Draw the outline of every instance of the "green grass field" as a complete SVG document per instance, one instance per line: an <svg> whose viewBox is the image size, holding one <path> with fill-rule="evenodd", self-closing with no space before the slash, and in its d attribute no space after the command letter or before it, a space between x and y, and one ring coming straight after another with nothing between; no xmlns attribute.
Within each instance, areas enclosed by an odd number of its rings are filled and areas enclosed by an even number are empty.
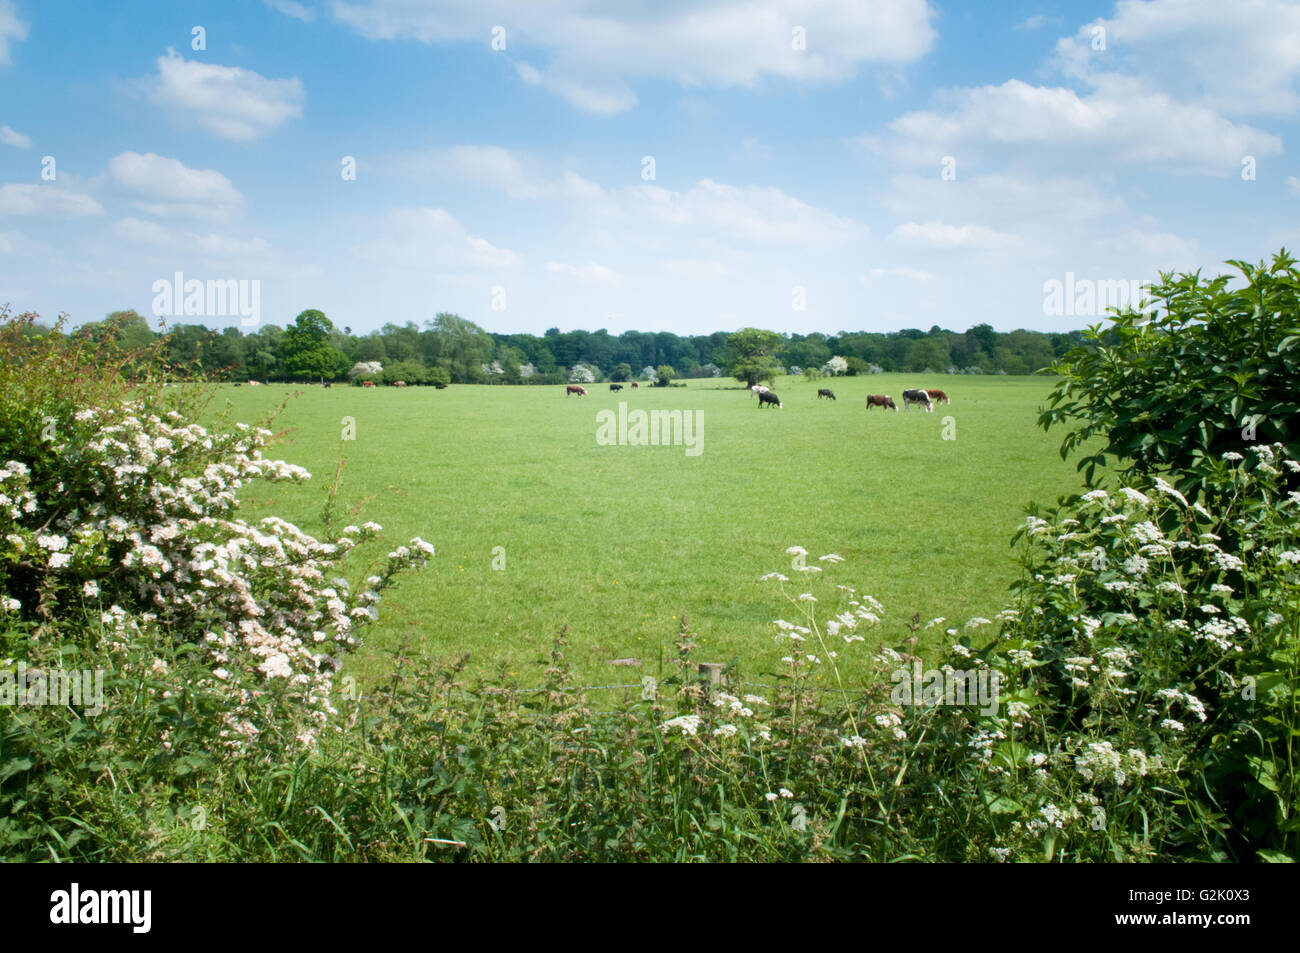
<svg viewBox="0 0 1300 953"><path fill-rule="evenodd" d="M783 550L800 544L809 551L809 564L827 567L817 582L823 592L838 582L875 596L886 608L880 633L867 641L899 644L910 634L904 625L918 611L923 620L944 615L953 624L994 615L1016 574L1010 540L1029 500L1050 501L1079 487L1073 466L1058 457L1058 437L1035 426L1035 415L1052 382L1042 378L935 376L922 382L915 374L844 378L820 384L833 387L837 402L815 399L818 384L791 378L777 387L784 407L759 409L757 401L731 379L691 381L686 388L624 390L589 384L590 397L565 397L563 386L429 388L218 387L214 413L229 401L233 419L254 422L292 391L298 393L272 427L279 433L270 453L309 468L314 478L304 486L260 485L245 489L245 516L275 515L322 533L324 506L340 455L345 456L334 528L371 518L384 526L383 541L358 550L350 569L355 583L386 551L417 534L437 546L438 556L418 575L406 576L382 604L352 670L367 678L386 673L387 650L405 642L438 656L473 653L471 668L487 672L502 668L524 684L538 685L553 635L567 622L571 639L569 658L581 678L592 683L628 681L631 673L608 665L610 659L638 657L652 674L669 657L680 615L688 615L698 643L697 658L728 662L737 656L750 674L758 674L780 653L774 653L770 622L796 616L775 585L757 578L776 569L791 577L791 592L809 589ZM688 456L683 446L597 445L597 411L615 409L684 409L703 419L702 453ZM944 387L953 399L930 414L864 409L866 394L900 392L910 386ZM355 420L355 440L343 440L344 417ZM815 557L836 552L846 561L832 567Z"/></svg>

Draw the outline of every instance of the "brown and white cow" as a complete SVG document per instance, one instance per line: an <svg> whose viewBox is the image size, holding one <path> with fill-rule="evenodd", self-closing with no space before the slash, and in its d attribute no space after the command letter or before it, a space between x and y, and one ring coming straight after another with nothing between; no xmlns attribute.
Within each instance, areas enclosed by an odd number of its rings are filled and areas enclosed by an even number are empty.
<svg viewBox="0 0 1300 953"><path fill-rule="evenodd" d="M766 404L773 404L780 408L783 406L778 396L773 392L765 388L764 390L758 393L759 403L760 410Z"/></svg>
<svg viewBox="0 0 1300 953"><path fill-rule="evenodd" d="M370 380L362 381L362 388L373 388L376 386L375 382Z"/></svg>
<svg viewBox="0 0 1300 953"><path fill-rule="evenodd" d="M892 409L897 412L898 408L891 396L882 394L876 395L868 395L866 403L866 409L869 410L877 406L883 409Z"/></svg>
<svg viewBox="0 0 1300 953"><path fill-rule="evenodd" d="M903 391L904 412L913 404L922 405L926 407L927 412L933 413L933 406L929 394L924 389L909 389Z"/></svg>
<svg viewBox="0 0 1300 953"><path fill-rule="evenodd" d="M261 386L261 382L253 380L249 380L247 384L251 387Z"/></svg>
<svg viewBox="0 0 1300 953"><path fill-rule="evenodd" d="M403 388L407 386L405 380L398 380L393 383L393 387L403 387Z"/></svg>
<svg viewBox="0 0 1300 953"><path fill-rule="evenodd" d="M934 403L950 404L950 399L946 393L942 390L936 389L927 389L927 394Z"/></svg>
<svg viewBox="0 0 1300 953"><path fill-rule="evenodd" d="M632 390L633 389L639 389L639 387L638 383L634 381L631 385Z"/></svg>
<svg viewBox="0 0 1300 953"><path fill-rule="evenodd" d="M587 396L587 391L581 385L571 384L566 386L566 397L575 394L581 396Z"/></svg>

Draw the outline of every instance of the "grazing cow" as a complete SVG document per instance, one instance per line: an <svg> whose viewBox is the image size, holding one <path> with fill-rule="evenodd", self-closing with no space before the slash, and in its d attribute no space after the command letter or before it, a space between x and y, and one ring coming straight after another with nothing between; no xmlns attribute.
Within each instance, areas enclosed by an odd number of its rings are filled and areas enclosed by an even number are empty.
<svg viewBox="0 0 1300 953"><path fill-rule="evenodd" d="M235 384L234 382L234 387L238 387L242 386L241 383L237 382Z"/></svg>
<svg viewBox="0 0 1300 953"><path fill-rule="evenodd" d="M407 386L405 380L399 380L394 382L393 386L396 387L403 387L403 388Z"/></svg>
<svg viewBox="0 0 1300 953"><path fill-rule="evenodd" d="M925 390L919 389L909 389L903 391L904 412L913 404L924 405L929 413L933 413L933 405L929 395Z"/></svg>
<svg viewBox="0 0 1300 953"><path fill-rule="evenodd" d="M612 383L609 386L609 390L613 392L622 391L622 384Z"/></svg>
<svg viewBox="0 0 1300 953"><path fill-rule="evenodd" d="M946 393L942 390L936 389L927 389L926 393L934 403L939 403L950 404L950 399Z"/></svg>
<svg viewBox="0 0 1300 953"><path fill-rule="evenodd" d="M819 389L817 393L817 399L828 398L833 400L837 400L831 389Z"/></svg>
<svg viewBox="0 0 1300 953"><path fill-rule="evenodd" d="M587 391L581 385L571 384L566 387L566 397L575 394L581 396L587 396Z"/></svg>
<svg viewBox="0 0 1300 953"><path fill-rule="evenodd" d="M639 389L639 386L637 382L632 382L631 387L633 389Z"/></svg>
<svg viewBox="0 0 1300 953"><path fill-rule="evenodd" d="M769 392L769 388L760 384L756 384L751 387L751 395L760 395Z"/></svg>
<svg viewBox="0 0 1300 953"><path fill-rule="evenodd" d="M324 382L323 385L324 388L329 388L333 385L332 384L331 382Z"/></svg>
<svg viewBox="0 0 1300 953"><path fill-rule="evenodd" d="M777 395L773 392L765 388L763 391L758 393L760 410L766 404L773 404L780 408L783 406Z"/></svg>
<svg viewBox="0 0 1300 953"><path fill-rule="evenodd" d="M891 396L882 394L876 395L868 395L865 409L869 410L876 406L886 409L892 409L897 412L898 408Z"/></svg>
<svg viewBox="0 0 1300 953"><path fill-rule="evenodd" d="M375 381L367 380L362 382L363 388L373 388L376 386Z"/></svg>

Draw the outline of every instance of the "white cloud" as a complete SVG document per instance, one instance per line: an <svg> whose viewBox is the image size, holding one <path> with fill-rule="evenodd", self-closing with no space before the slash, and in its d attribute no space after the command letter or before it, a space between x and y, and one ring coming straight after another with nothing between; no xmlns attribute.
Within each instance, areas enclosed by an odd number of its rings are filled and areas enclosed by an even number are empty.
<svg viewBox="0 0 1300 953"><path fill-rule="evenodd" d="M0 126L0 142L16 148L27 149L31 143L30 137L17 132L7 125Z"/></svg>
<svg viewBox="0 0 1300 953"><path fill-rule="evenodd" d="M565 100L575 107L594 114L609 115L627 111L636 105L637 97L621 80L611 79L600 81L590 79L579 80L549 71L543 72L528 64L521 62L516 65L517 74L529 85L541 87Z"/></svg>
<svg viewBox="0 0 1300 953"><path fill-rule="evenodd" d="M93 197L48 185L22 184L9 184L0 187L0 214L19 215L37 215L59 217L85 217L103 214L104 208Z"/></svg>
<svg viewBox="0 0 1300 953"><path fill-rule="evenodd" d="M177 236L172 230L153 222L129 217L114 223L113 230L116 236L131 243L164 247L174 246Z"/></svg>
<svg viewBox="0 0 1300 953"><path fill-rule="evenodd" d="M926 53L934 42L933 13L926 0L881 0L868 4L853 0L819 0L793 12L784 0L725 0L624 4L615 13L586 3L519 3L514 0L482 0L472 5L446 0L416 4L406 0L358 0L333 4L334 17L371 39L410 37L425 43L472 42L489 45L489 23L506 25L507 53L520 46L542 49L551 59L543 67L517 66L524 81L543 86L587 112L610 113L631 108L637 100L624 81L636 77L672 80L686 86L753 86L768 76L801 81L838 82L852 77L863 63L911 63ZM805 30L805 49L795 49L794 28Z"/></svg>
<svg viewBox="0 0 1300 953"><path fill-rule="evenodd" d="M1288 176L1286 180L1287 187L1290 194L1295 197L1300 197L1300 178L1292 176Z"/></svg>
<svg viewBox="0 0 1300 953"><path fill-rule="evenodd" d="M917 220L947 219L980 221L1021 235L1036 233L1040 239L1067 229L1075 232L1086 227L1114 228L1115 224L1132 216L1125 201L1112 184L1096 182L1081 176L1056 175L1049 179L1035 178L1027 174L959 175L958 182L944 182L937 176L891 176L879 197L882 206L896 217Z"/></svg>
<svg viewBox="0 0 1300 953"><path fill-rule="evenodd" d="M211 234L194 236L194 245L197 251L210 257L261 260L271 249L270 243L261 238L239 239L224 235L209 233Z"/></svg>
<svg viewBox="0 0 1300 953"><path fill-rule="evenodd" d="M998 231L985 226L970 224L955 226L939 222L920 223L908 222L894 228L892 238L906 243L920 245L942 250L962 248L1005 249L1022 245L1020 237Z"/></svg>
<svg viewBox="0 0 1300 953"><path fill-rule="evenodd" d="M389 210L383 234L357 247L357 254L373 262L403 268L446 270L457 272L467 270L489 270L514 267L518 262L518 256L513 251L496 247L484 239L471 235L457 219L444 209L425 207L400 207Z"/></svg>
<svg viewBox="0 0 1300 953"><path fill-rule="evenodd" d="M200 234L171 229L154 222L129 217L114 223L113 232L117 238L135 244L167 249L169 253L196 253L207 258L226 259L247 259L262 262L271 250L271 244L262 238L239 238L217 233Z"/></svg>
<svg viewBox="0 0 1300 953"><path fill-rule="evenodd" d="M704 179L685 193L649 185L632 186L609 194L630 218L683 229L706 232L748 243L804 245L811 244L837 244L864 237L867 229L860 223L811 206L777 188L756 186L739 187Z"/></svg>
<svg viewBox="0 0 1300 953"><path fill-rule="evenodd" d="M541 198L556 194L557 186L536 174L528 167L538 165L534 159L517 155L503 148L495 146L458 145L416 153L407 153L396 156L390 163L397 171L407 174L434 174L452 181L475 183L500 190L513 198Z"/></svg>
<svg viewBox="0 0 1300 953"><path fill-rule="evenodd" d="M1093 246L1104 251L1115 252L1130 259L1145 261L1162 261L1176 265L1180 269L1186 268L1189 262L1196 260L1200 253L1200 244L1197 240L1184 238L1167 232L1149 231L1137 228L1126 228L1115 234L1106 235L1093 240Z"/></svg>
<svg viewBox="0 0 1300 953"><path fill-rule="evenodd" d="M869 278L873 279L893 277L917 281L930 281L934 279L934 275L922 270L906 267L878 268L869 270Z"/></svg>
<svg viewBox="0 0 1300 953"><path fill-rule="evenodd" d="M1229 5L1217 0L1120 0L1111 19L1097 18L1056 43L1055 64L1067 74L1093 84L1117 72L1145 78L1152 86L1198 101L1211 110L1243 114L1294 115L1300 104L1300 7L1292 0L1237 0ZM1094 31L1099 27L1105 30L1105 51L1092 50Z"/></svg>
<svg viewBox="0 0 1300 953"><path fill-rule="evenodd" d="M0 66L7 66L12 64L10 53L11 42L20 42L26 38L29 24L20 20L12 0L0 0Z"/></svg>
<svg viewBox="0 0 1300 953"><path fill-rule="evenodd" d="M144 200L135 202L137 207L156 215L191 215L220 218L242 203L243 197L223 174L213 170L191 169L178 160L149 153L123 152L109 161L108 170L112 178L125 189L143 196Z"/></svg>
<svg viewBox="0 0 1300 953"><path fill-rule="evenodd" d="M550 273L569 276L590 283L619 284L621 279L618 273L612 269L590 261L584 265L577 266L563 262L547 261L544 267Z"/></svg>
<svg viewBox="0 0 1300 953"><path fill-rule="evenodd" d="M178 120L195 123L212 135L235 141L253 140L270 132L288 120L302 116L303 85L299 79L268 79L255 72L238 67L229 67L186 60L169 49L167 55L157 59L158 75L150 87L149 98Z"/></svg>
<svg viewBox="0 0 1300 953"><path fill-rule="evenodd" d="M7 232L0 232L0 254L11 254L18 248L22 240L20 233L13 231Z"/></svg>
<svg viewBox="0 0 1300 953"><path fill-rule="evenodd" d="M1057 25L1063 22L1060 16L1049 17L1043 14L1035 14L1014 25L1012 29L1026 31L1034 31L1048 25Z"/></svg>
<svg viewBox="0 0 1300 953"><path fill-rule="evenodd" d="M265 4L286 16L306 22L314 21L316 14L315 10L295 0L264 0Z"/></svg>
<svg viewBox="0 0 1300 953"><path fill-rule="evenodd" d="M1232 123L1204 105L1177 101L1137 79L1112 74L1097 79L1095 92L1083 95L1069 88L1034 86L1013 78L998 86L957 89L938 95L940 109L911 112L890 122L885 137L864 136L861 141L876 150L905 161L933 163L936 168L944 155L959 157L1000 151L1023 157L1030 148L1039 156L1050 152L1064 161L1156 163L1225 174L1238 170L1242 155L1274 156L1282 152L1281 138L1248 125Z"/></svg>
<svg viewBox="0 0 1300 953"><path fill-rule="evenodd" d="M453 181L480 183L516 198L565 200L576 216L643 229L658 227L755 244L838 244L866 236L867 230L863 223L811 206L775 187L750 186L740 187L705 179L686 191L674 190L647 183L608 189L568 169L556 176L537 169L538 161L495 146L457 146L395 157L392 165L406 171L430 171Z"/></svg>

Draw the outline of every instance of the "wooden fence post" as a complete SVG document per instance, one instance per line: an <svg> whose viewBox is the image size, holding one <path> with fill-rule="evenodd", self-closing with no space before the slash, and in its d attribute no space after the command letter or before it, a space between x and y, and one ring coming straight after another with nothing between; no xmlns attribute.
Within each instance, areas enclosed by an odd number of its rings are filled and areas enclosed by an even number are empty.
<svg viewBox="0 0 1300 953"><path fill-rule="evenodd" d="M712 698L715 692L725 685L726 681L724 673L725 665L721 663L699 663L699 674L708 676L709 688L709 697Z"/></svg>

